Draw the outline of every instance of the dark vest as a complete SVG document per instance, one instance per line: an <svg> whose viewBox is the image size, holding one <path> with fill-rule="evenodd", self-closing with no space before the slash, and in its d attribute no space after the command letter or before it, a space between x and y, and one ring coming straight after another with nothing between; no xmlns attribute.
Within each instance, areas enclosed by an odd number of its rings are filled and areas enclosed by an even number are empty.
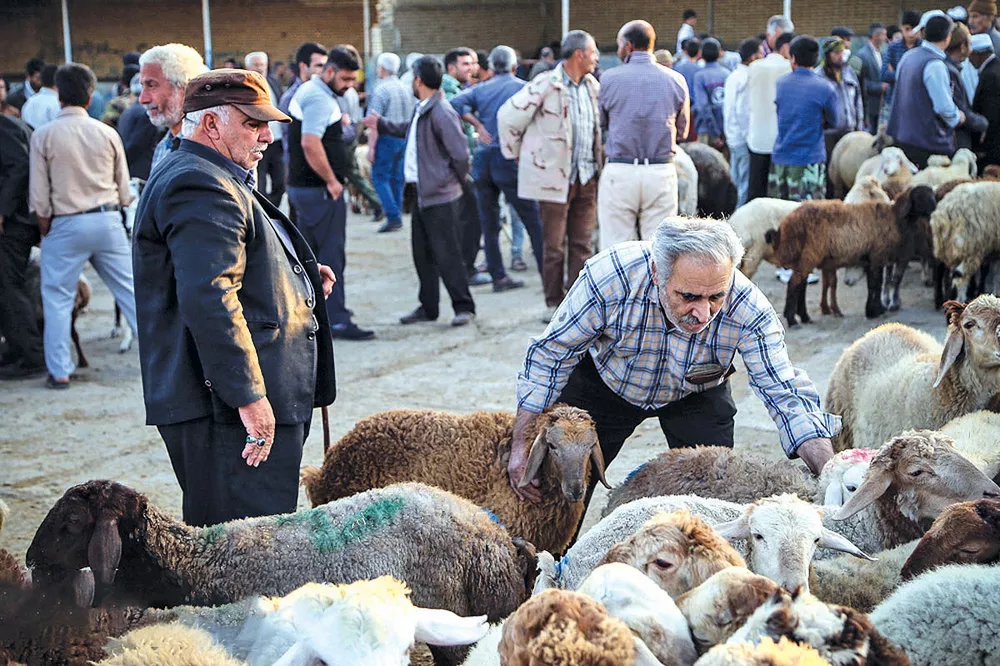
<svg viewBox="0 0 1000 666"><path fill-rule="evenodd" d="M955 139L954 130L938 117L933 108L933 104L923 82L923 70L930 61L943 59L926 48L918 47L908 51L899 62L890 118L886 131L896 142L905 144L937 154L953 155Z"/></svg>
<svg viewBox="0 0 1000 666"><path fill-rule="evenodd" d="M288 185L294 187L311 187L324 188L327 184L312 170L307 161L301 144L302 128L302 122L293 118L292 122L288 127L288 141L289 163ZM345 172L346 147L343 138L342 125L339 121L328 126L322 138L322 144L328 160L335 174L342 183L346 181Z"/></svg>

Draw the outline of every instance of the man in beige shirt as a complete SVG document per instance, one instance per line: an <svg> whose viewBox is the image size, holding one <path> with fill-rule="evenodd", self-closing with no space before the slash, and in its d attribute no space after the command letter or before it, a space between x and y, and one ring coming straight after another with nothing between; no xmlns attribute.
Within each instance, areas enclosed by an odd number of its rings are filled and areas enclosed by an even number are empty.
<svg viewBox="0 0 1000 666"><path fill-rule="evenodd" d="M95 74L85 65L67 63L56 72L56 86L62 108L56 118L31 135L30 151L29 208L36 213L42 237L41 274L43 308L45 320L44 340L45 360L50 375L46 386L66 389L75 366L70 353L70 327L77 282L88 259L113 294L133 332L136 326L130 246L122 223L121 209L130 203L129 175L124 148L117 131L87 115L87 108L96 86Z"/></svg>

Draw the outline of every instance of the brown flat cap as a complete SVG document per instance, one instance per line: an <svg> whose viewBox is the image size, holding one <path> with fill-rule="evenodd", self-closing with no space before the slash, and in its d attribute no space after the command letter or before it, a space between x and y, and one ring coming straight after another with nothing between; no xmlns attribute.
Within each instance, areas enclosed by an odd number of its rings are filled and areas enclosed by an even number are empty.
<svg viewBox="0 0 1000 666"><path fill-rule="evenodd" d="M985 15L997 15L997 5L995 1L991 0L973 0L968 7L969 13L974 12Z"/></svg>
<svg viewBox="0 0 1000 666"><path fill-rule="evenodd" d="M264 77L257 72L238 69L217 69L202 74L190 80L186 88L183 109L184 114L216 106L233 105L255 120L266 121L291 122L291 118L273 106Z"/></svg>

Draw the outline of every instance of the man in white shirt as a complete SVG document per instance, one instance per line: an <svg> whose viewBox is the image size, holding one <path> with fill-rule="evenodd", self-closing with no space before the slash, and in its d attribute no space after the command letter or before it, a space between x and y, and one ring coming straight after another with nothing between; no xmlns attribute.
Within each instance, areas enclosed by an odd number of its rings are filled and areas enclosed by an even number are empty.
<svg viewBox="0 0 1000 666"><path fill-rule="evenodd" d="M782 33L774 42L774 50L768 55L749 66L747 72L746 97L749 123L745 141L749 152L749 176L748 201L755 198L767 196L768 175L770 168L770 157L777 135L777 110L775 105L776 83L780 77L792 71L788 54L789 44L795 36L791 31Z"/></svg>
<svg viewBox="0 0 1000 666"><path fill-rule="evenodd" d="M738 192L738 207L746 203L748 197L750 156L747 146L747 134L749 130L749 114L747 106L747 85L749 65L761 57L761 41L755 38L749 38L742 41L738 48L741 62L726 80L724 87L724 132L730 152L730 162L731 176Z"/></svg>
<svg viewBox="0 0 1000 666"><path fill-rule="evenodd" d="M58 67L52 64L44 66L41 75L42 87L26 101L21 110L21 117L23 121L36 130L56 117L61 109L55 85L55 74Z"/></svg>
<svg viewBox="0 0 1000 666"><path fill-rule="evenodd" d="M697 23L697 12L693 9L686 9L683 13L682 18L683 22L678 32L677 36L676 49L675 53L679 55L682 52L683 42L695 36L694 27Z"/></svg>

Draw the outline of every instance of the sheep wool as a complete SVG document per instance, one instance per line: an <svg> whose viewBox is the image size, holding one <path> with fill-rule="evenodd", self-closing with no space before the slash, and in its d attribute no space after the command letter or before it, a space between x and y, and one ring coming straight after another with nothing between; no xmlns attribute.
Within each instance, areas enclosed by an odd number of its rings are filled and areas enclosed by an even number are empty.
<svg viewBox="0 0 1000 666"><path fill-rule="evenodd" d="M863 612L869 612L890 595L901 583L901 569L915 549L919 541L914 540L889 550L880 552L874 556L876 561L866 561L846 555L815 561L810 574L810 592L824 602L850 607Z"/></svg>
<svg viewBox="0 0 1000 666"><path fill-rule="evenodd" d="M961 300L967 300L968 281L974 277L992 254L1000 251L1000 182L990 181L978 181L958 185L948 196L944 197L930 219L934 254L952 273L955 286L959 287Z"/></svg>
<svg viewBox="0 0 1000 666"><path fill-rule="evenodd" d="M107 649L110 653L109 657L99 662L99 666L246 666L243 662L233 658L222 648L216 644L208 633L199 629L177 624L147 626L131 631L120 639L113 640Z"/></svg>
<svg viewBox="0 0 1000 666"><path fill-rule="evenodd" d="M771 198L756 198L737 209L728 220L740 239L745 251L740 270L746 277L753 278L763 260L774 264L774 248L766 241L766 232L778 229L784 216L799 206L801 202L794 202Z"/></svg>
<svg viewBox="0 0 1000 666"><path fill-rule="evenodd" d="M695 666L830 666L830 662L823 658L814 648L791 641L783 637L776 643L767 636L756 645L750 643L728 644L720 645L713 648L696 662Z"/></svg>

